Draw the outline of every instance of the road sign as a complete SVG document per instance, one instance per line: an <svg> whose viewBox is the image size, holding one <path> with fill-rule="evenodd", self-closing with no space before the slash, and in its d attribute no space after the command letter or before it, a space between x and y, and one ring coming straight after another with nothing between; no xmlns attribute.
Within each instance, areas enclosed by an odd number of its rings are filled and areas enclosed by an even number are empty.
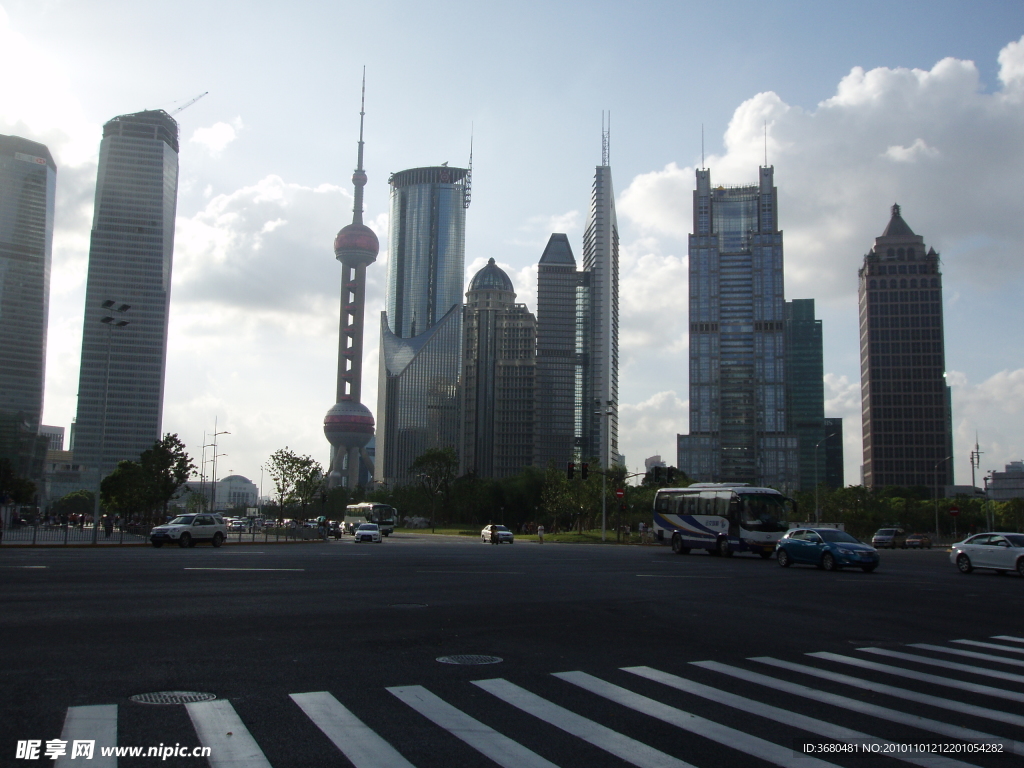
<svg viewBox="0 0 1024 768"><path fill-rule="evenodd" d="M615 491L616 498L620 499L624 498L624 489L620 488Z"/></svg>
<svg viewBox="0 0 1024 768"><path fill-rule="evenodd" d="M960 511L958 507L954 506L953 506L949 508L949 514L954 517L958 515Z"/></svg>

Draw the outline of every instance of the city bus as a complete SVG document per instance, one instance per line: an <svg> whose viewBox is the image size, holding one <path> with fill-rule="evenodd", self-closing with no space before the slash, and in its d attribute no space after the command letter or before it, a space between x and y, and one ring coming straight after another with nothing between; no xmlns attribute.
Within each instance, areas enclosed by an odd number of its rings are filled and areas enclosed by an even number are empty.
<svg viewBox="0 0 1024 768"><path fill-rule="evenodd" d="M687 554L693 549L706 549L713 555L730 556L735 552L753 552L766 559L774 552L776 544L788 528L786 520L796 516L796 503L774 489L739 484L696 483L688 487L659 489L655 496L653 512L653 532L659 541L670 539L672 550L678 554Z"/></svg>
<svg viewBox="0 0 1024 768"><path fill-rule="evenodd" d="M364 502L347 506L344 522L344 529L347 534L353 532L363 522L376 523L385 537L393 532L397 516L397 510L391 506L377 503Z"/></svg>

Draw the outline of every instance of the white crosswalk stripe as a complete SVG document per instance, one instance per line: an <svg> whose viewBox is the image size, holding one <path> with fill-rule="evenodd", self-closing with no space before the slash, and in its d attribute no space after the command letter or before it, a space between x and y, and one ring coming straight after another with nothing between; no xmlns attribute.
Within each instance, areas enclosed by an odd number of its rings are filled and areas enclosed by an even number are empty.
<svg viewBox="0 0 1024 768"><path fill-rule="evenodd" d="M1024 693L1011 689L1024 682L1024 675L1004 671L997 666L1023 667L1024 638L997 636L990 639L1014 645L952 639L946 644L908 644L906 648L934 655L867 646L856 652L902 663L903 667L831 652L809 653L816 666L766 656L747 659L785 673L777 676L714 661L691 662L694 679L647 666L630 666L611 672L622 680L578 670L552 673L550 700L506 678L457 682L445 698L420 685L393 686L379 691L395 707L405 707L405 718L423 716L422 728L437 727L453 751L470 749L502 768L559 768L549 758L518 742L500 712L518 709L554 728L548 732L538 725L537 748L546 754L552 734L563 742L551 742L551 755L565 754L567 745L586 743L639 768L694 768L683 756L705 768L709 745L720 745L715 764L742 764L742 759L789 768L830 768L850 753L802 754L801 745L807 742L877 748L876 754L922 768L972 768L970 750L950 756L909 750L891 740L893 725L907 727L907 743L932 743L934 734L962 743L1000 745L1006 753L1024 756L1024 742L918 714L921 705L992 722L1009 734L1007 727L1024 728ZM424 755L421 745L402 741L401 729L388 728L385 740L372 720L363 721L342 703L346 696L336 692L289 693L292 718L304 716L322 732L321 744L305 747L359 768L416 768L407 756ZM207 763L214 768L273 768L232 702L222 699L184 705L201 746L211 748ZM68 707L61 736L69 748L53 764L74 767L82 757L72 759L71 742L95 740L96 746L90 765L117 768L117 757L101 754L101 747L118 746L118 705ZM638 715L670 725L686 737L664 741L672 755L628 734L639 722ZM778 706L779 694L819 703L812 716ZM843 724L852 712L876 720L879 729L856 730ZM678 703L679 693L717 705L709 711ZM909 679L917 690L876 681L879 676ZM486 711L485 717L452 704L461 697ZM843 686L840 694L814 687L815 680ZM280 733L256 735L280 749ZM999 681L1000 687L969 681L973 675ZM472 686L494 697L485 703L479 694L466 697ZM836 671L837 666L862 670L863 677ZM729 691L715 685L717 675L727 677ZM994 698L1002 701L1002 708L977 704ZM914 670L914 664L941 670L940 674ZM430 764L452 762L448 755L438 755ZM894 700L892 707L875 703L880 696ZM603 713L592 719L574 710ZM379 717L379 703L367 710ZM798 677L812 680L812 685L795 682Z"/></svg>
<svg viewBox="0 0 1024 768"><path fill-rule="evenodd" d="M726 674L814 700L964 741L979 743L1000 743L1016 754L1024 755L1024 743L1005 739L969 728L953 725L897 710L818 690L779 679L712 661L693 662L697 666ZM936 706L961 704L942 699L830 672L761 656L755 660L793 671L800 672L871 691L883 693ZM969 705L946 707L968 714L985 714L996 716L1008 714Z"/></svg>
<svg viewBox="0 0 1024 768"><path fill-rule="evenodd" d="M841 743L874 744L884 747L890 746L892 742L858 731L750 699L645 666L623 668L623 670L687 693L724 704L737 709ZM959 768L970 764L941 756L904 754L894 750L891 755L897 759L927 768Z"/></svg>
<svg viewBox="0 0 1024 768"><path fill-rule="evenodd" d="M477 686L516 707L633 765L643 768L694 768L689 764L548 701L514 684L502 679L491 679L472 682Z"/></svg>
<svg viewBox="0 0 1024 768"><path fill-rule="evenodd" d="M667 723L780 766L816 768L834 765L816 758L798 755L793 750L664 704L609 683L582 672L555 673L558 677L596 694Z"/></svg>
<svg viewBox="0 0 1024 768"><path fill-rule="evenodd" d="M806 654L812 657L834 661L840 663L874 671L878 671L910 679L934 683L947 688L952 688L993 697L1024 703L1024 693L1017 692L925 673L916 672L889 665L872 662L843 655L826 652Z"/></svg>
<svg viewBox="0 0 1024 768"><path fill-rule="evenodd" d="M911 644L907 647L937 652L1001 664L1006 665L1024 667L1024 660L1002 657L991 654L965 650L960 648L951 648L930 644L923 643L919 644Z"/></svg>
<svg viewBox="0 0 1024 768"><path fill-rule="evenodd" d="M358 768L414 768L411 764L386 741L368 727L328 692L290 694L290 697L348 759Z"/></svg>
<svg viewBox="0 0 1024 768"><path fill-rule="evenodd" d="M558 768L553 763L457 709L420 686L388 687L389 692L435 723L454 735L504 768Z"/></svg>
<svg viewBox="0 0 1024 768"><path fill-rule="evenodd" d="M73 751L73 742L77 740L82 741L95 740L93 756L88 765L98 768L116 768L117 760L116 756L102 756L101 748L117 746L117 705L94 705L92 706L77 706L68 708L60 740L67 742L66 754L59 756L53 764L62 768L80 765L80 757L75 757Z"/></svg>
<svg viewBox="0 0 1024 768"><path fill-rule="evenodd" d="M264 754L228 700L219 700L187 703L185 706L202 745L210 748L211 753L208 758L211 768L272 768Z"/></svg>
<svg viewBox="0 0 1024 768"><path fill-rule="evenodd" d="M958 671L962 671L977 675L995 678L1011 682L1024 683L1024 675L1013 674L998 670L993 670L982 667L916 655L880 648L867 647L858 649L859 651L936 667Z"/></svg>

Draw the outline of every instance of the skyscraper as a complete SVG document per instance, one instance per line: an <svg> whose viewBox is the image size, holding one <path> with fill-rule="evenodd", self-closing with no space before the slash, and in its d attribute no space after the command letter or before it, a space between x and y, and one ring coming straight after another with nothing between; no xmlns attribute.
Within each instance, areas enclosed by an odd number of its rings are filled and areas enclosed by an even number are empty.
<svg viewBox="0 0 1024 768"><path fill-rule="evenodd" d="M472 278L463 309L464 342L463 347L462 406L463 430L460 455L460 475L471 471L480 477L497 478L513 476L534 462L536 321L524 304L516 304L513 285L506 273L492 259Z"/></svg>
<svg viewBox="0 0 1024 768"><path fill-rule="evenodd" d="M844 488L844 482L843 419L839 417L826 417L824 421L826 434L824 446L825 450L825 481L829 488L835 489Z"/></svg>
<svg viewBox="0 0 1024 768"><path fill-rule="evenodd" d="M409 169L392 175L387 299L381 318L381 346L377 412L378 424L375 479L387 482L408 483L411 463L429 448L458 448L460 431L458 385L461 372L462 317L461 313L464 267L465 217L469 202L470 170L445 166Z"/></svg>
<svg viewBox="0 0 1024 768"><path fill-rule="evenodd" d="M43 408L49 291L56 180L56 166L47 146L20 137L0 135L0 459L9 459L13 470L22 476L41 478L47 441L37 438Z"/></svg>
<svg viewBox="0 0 1024 768"><path fill-rule="evenodd" d="M370 464L364 448L373 436L374 420L368 408L361 403L361 391L366 274L366 267L375 261L379 248L378 239L373 231L363 223L363 188L368 180L363 165L363 124L365 97L365 76L361 104L357 167L352 178L354 188L353 221L339 231L334 242L335 257L342 263L341 294L336 403L325 416L324 431L332 446L329 474L329 483L332 488L343 484L342 469L346 469L345 486L355 488L359 483L361 463Z"/></svg>
<svg viewBox="0 0 1024 768"><path fill-rule="evenodd" d="M100 151L87 280L77 414L73 449L76 462L106 476L121 459L136 459L161 436L161 430L178 174L178 123L164 111L157 110L117 116L104 125ZM124 316L110 310L124 309L126 304L131 309Z"/></svg>
<svg viewBox="0 0 1024 768"><path fill-rule="evenodd" d="M926 252L923 237L914 233L902 218L899 205L892 205L890 223L865 256L859 274L860 337L862 381L863 475L864 486L875 488L887 486L925 486L942 494L945 485L953 485L952 438L950 394L945 378L942 290L939 254L929 247Z"/></svg>
<svg viewBox="0 0 1024 768"><path fill-rule="evenodd" d="M824 425L823 339L821 320L815 319L814 299L796 299L785 303L785 352L788 431L799 439L799 490L808 491L826 480L826 433Z"/></svg>
<svg viewBox="0 0 1024 768"><path fill-rule="evenodd" d="M536 371L535 401L536 405L534 457L536 465L545 469L551 462L562 468L576 456L577 447L575 438L581 428L577 423L577 400L582 400L582 392L577 392L577 291L582 283L568 238L565 234L556 233L551 235L538 264Z"/></svg>
<svg viewBox="0 0 1024 768"><path fill-rule="evenodd" d="M712 188L709 169L697 169L693 204L693 233L689 238L689 400L690 404L689 435L678 435L678 468L696 481L744 482L790 490L799 482L798 439L787 431L784 331L783 234L777 223L777 192L773 180L773 167L760 167L758 185Z"/></svg>
<svg viewBox="0 0 1024 768"><path fill-rule="evenodd" d="M608 148L608 131L603 131L602 164L596 168L583 244L582 281L577 310L582 316L579 326L582 373L580 402L576 405L581 418L580 454L583 459L596 458L603 469L623 462L618 450L619 266L619 240Z"/></svg>

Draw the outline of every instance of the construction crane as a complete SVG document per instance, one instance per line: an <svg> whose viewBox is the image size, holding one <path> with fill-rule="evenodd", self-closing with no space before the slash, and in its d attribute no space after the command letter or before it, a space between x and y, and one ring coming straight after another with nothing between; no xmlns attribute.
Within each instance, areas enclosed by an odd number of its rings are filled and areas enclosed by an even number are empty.
<svg viewBox="0 0 1024 768"><path fill-rule="evenodd" d="M172 116L176 115L192 105L209 93L208 91L200 94L190 100L183 105L179 107L173 111L169 113L171 117Z"/></svg>

